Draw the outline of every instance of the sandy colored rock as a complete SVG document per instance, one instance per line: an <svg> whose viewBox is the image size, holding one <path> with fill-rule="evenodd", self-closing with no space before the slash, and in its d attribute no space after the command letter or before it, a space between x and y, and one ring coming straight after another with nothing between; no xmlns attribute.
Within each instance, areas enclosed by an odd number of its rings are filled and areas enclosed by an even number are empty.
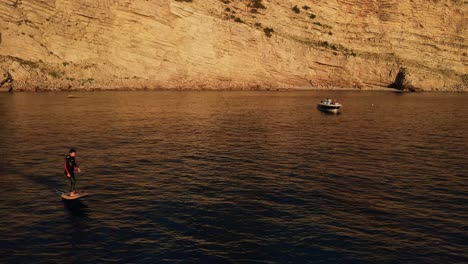
<svg viewBox="0 0 468 264"><path fill-rule="evenodd" d="M271 0L267 1L233 0L195 0L189 1L165 0L157 1L133 0L0 0L0 74L11 72L16 90L145 89L274 89L300 88L305 89L333 87L368 89L375 87L387 87L395 83L400 69L405 68L413 90L433 90L466 91L468 86L466 27L467 3L455 0L426 1L420 0L391 0L373 1L367 0L305 1Z"/></svg>

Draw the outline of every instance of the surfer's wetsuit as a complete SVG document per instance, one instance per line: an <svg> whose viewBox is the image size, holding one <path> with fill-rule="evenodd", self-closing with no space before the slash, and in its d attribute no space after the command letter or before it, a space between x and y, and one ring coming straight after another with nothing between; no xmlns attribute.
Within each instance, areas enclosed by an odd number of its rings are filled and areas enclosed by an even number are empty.
<svg viewBox="0 0 468 264"><path fill-rule="evenodd" d="M64 174L67 176L68 173L71 176L68 178L70 181L70 192L75 191L76 191L75 185L76 181L74 173L75 169L75 168L79 168L78 164L76 163L75 158L68 155L67 157L66 155L64 166Z"/></svg>

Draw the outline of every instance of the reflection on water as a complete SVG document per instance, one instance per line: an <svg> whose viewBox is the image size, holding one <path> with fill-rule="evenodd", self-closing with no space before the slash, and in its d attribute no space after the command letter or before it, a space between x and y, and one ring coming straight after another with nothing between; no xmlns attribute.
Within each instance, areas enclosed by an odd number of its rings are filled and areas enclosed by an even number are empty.
<svg viewBox="0 0 468 264"><path fill-rule="evenodd" d="M87 208L89 207L80 200L70 200L70 201L62 199L65 208L67 214L68 212L72 219L81 218L88 216L87 215Z"/></svg>
<svg viewBox="0 0 468 264"><path fill-rule="evenodd" d="M62 93L46 93L0 94L0 263L53 263L64 262L97 263L117 262L126 263L194 262L339 263L465 263L467 259L467 176L466 166L468 110L466 94L355 92L106 92L82 93L72 100ZM67 189L67 180L63 175L62 162L70 146L76 147L83 173L77 175L77 187L93 194L77 201L62 201L53 189ZM325 97L337 98L343 105L341 115L328 115L316 110L316 103Z"/></svg>

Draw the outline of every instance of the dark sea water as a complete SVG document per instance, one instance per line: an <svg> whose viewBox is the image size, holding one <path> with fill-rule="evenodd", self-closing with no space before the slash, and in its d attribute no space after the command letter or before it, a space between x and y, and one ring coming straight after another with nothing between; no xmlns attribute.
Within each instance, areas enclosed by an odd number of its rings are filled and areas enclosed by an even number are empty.
<svg viewBox="0 0 468 264"><path fill-rule="evenodd" d="M0 263L387 263L468 263L468 94L326 91L274 92L175 92L100 92L76 93L80 98L68 99L66 93L0 93ZM63 159L71 146L77 148L82 173L77 175L79 188L93 194L77 202L63 202L53 189L67 189L67 181L63 174ZM316 103L327 96L339 99L344 106L340 115L323 114L316 109Z"/></svg>

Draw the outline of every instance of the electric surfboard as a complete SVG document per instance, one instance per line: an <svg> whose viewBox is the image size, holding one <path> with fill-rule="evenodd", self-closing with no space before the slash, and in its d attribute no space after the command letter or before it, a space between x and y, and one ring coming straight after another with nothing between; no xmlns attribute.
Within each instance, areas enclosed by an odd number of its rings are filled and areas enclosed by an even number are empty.
<svg viewBox="0 0 468 264"><path fill-rule="evenodd" d="M71 196L70 197L69 192L65 192L61 190L55 190L57 194L58 195L63 199L69 200L73 200L77 199L90 195L89 193L84 192L76 193L75 195Z"/></svg>

